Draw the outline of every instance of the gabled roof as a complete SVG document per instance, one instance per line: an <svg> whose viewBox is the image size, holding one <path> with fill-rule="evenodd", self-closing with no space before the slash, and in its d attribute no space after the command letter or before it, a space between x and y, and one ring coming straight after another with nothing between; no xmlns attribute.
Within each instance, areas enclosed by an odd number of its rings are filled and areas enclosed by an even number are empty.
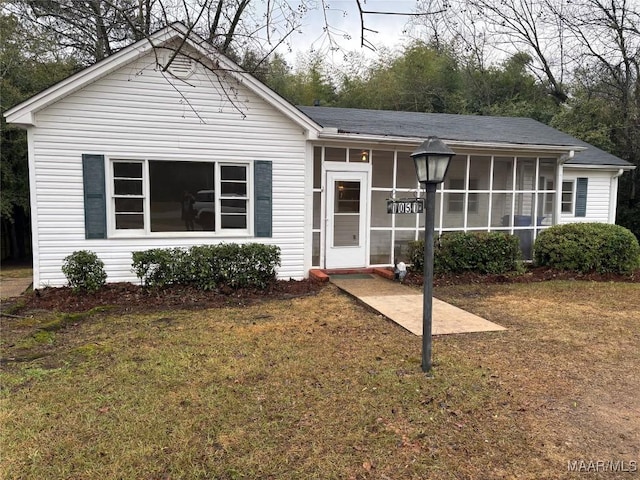
<svg viewBox="0 0 640 480"><path fill-rule="evenodd" d="M465 143L483 145L496 145L552 147L567 151L574 150L576 155L566 163L595 166L631 167L630 163L573 137L532 119L519 117L501 117L407 112L325 107L307 107L299 106L298 108L326 130L333 129L339 134L396 138L424 138L435 136L451 143Z"/></svg>
<svg viewBox="0 0 640 480"><path fill-rule="evenodd" d="M155 48L161 47L188 37L185 43L207 59L215 60L217 66L245 85L261 98L306 130L312 132L317 132L320 127L292 105L251 75L245 72L236 64L216 50L203 39L192 32L183 24L178 21L159 30L148 37L124 48L112 55L93 65L82 70L8 110L5 114L8 123L29 126L36 124L35 114L46 107L75 92L131 62L149 53Z"/></svg>

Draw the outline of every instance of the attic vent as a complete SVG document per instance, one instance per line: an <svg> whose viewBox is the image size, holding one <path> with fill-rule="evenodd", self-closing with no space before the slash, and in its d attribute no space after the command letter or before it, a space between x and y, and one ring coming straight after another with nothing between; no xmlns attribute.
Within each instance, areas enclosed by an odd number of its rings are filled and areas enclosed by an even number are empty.
<svg viewBox="0 0 640 480"><path fill-rule="evenodd" d="M186 56L179 54L172 60L168 70L173 75L178 78L185 79L189 77L194 73L195 67L195 62L191 59ZM171 55L168 55L166 60L167 62L171 59Z"/></svg>

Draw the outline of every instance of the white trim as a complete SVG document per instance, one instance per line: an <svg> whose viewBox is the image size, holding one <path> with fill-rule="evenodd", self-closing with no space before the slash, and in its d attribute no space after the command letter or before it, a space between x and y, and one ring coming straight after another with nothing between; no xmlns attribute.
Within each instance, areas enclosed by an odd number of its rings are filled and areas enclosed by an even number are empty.
<svg viewBox="0 0 640 480"><path fill-rule="evenodd" d="M468 149L522 151L535 151L549 153L565 153L573 151L583 151L589 147L583 147L572 145L557 145L523 144L492 142L465 141L445 139L440 139L451 148L459 147ZM318 138L324 140L334 140L348 142L356 142L376 145L379 144L384 145L407 146L418 147L424 140L424 138L418 137L406 137L375 135L343 133L334 133L336 129L324 129L318 134Z"/></svg>
<svg viewBox="0 0 640 480"><path fill-rule="evenodd" d="M614 224L616 219L618 190L619 177L624 173L624 169L621 168L612 176L610 184L609 212L608 219L610 223Z"/></svg>
<svg viewBox="0 0 640 480"><path fill-rule="evenodd" d="M624 166L618 165L603 165L581 164L576 164L564 163L563 166L564 168L577 169L587 169L608 170L615 171L622 170L626 171L633 170L637 167L634 165L628 165Z"/></svg>
<svg viewBox="0 0 640 480"><path fill-rule="evenodd" d="M40 287L40 264L38 214L38 204L37 199L38 191L36 187L36 176L35 155L34 134L33 127L29 127L27 131L28 157L30 204L31 229L32 235L32 253L33 281L33 288L36 289ZM83 196L83 207L84 205L84 194ZM83 231L83 236L86 234Z"/></svg>

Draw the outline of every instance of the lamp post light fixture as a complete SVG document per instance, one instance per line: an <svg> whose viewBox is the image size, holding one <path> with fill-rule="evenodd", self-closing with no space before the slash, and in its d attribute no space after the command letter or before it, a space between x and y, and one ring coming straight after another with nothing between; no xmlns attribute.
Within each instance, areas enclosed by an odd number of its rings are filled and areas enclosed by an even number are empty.
<svg viewBox="0 0 640 480"><path fill-rule="evenodd" d="M432 136L423 142L411 155L414 161L418 180L426 191L424 250L423 311L422 362L422 372L430 372L432 365L432 312L434 241L435 198L437 185L443 182L447 172L451 157L456 154L440 140Z"/></svg>

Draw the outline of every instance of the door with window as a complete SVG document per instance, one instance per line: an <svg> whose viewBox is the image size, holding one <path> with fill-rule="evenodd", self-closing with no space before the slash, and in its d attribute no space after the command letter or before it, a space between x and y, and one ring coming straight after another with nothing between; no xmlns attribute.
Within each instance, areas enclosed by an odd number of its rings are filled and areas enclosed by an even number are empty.
<svg viewBox="0 0 640 480"><path fill-rule="evenodd" d="M327 209L326 250L326 268L342 268L363 267L367 265L366 247L367 243L367 208L368 176L367 172L341 172L327 171Z"/></svg>

